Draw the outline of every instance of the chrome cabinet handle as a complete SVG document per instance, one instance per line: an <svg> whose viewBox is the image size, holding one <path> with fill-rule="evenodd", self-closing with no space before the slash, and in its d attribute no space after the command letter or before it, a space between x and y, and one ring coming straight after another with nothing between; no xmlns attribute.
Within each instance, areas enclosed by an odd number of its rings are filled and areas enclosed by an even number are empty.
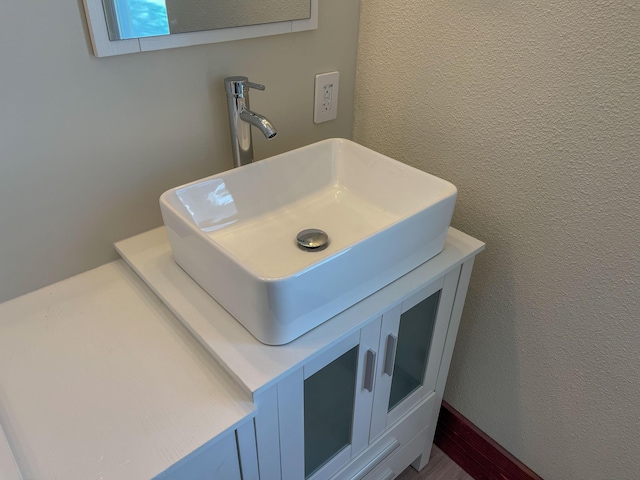
<svg viewBox="0 0 640 480"><path fill-rule="evenodd" d="M368 349L365 355L365 369L363 377L363 388L372 393L373 388L375 368L376 353L372 350Z"/></svg>
<svg viewBox="0 0 640 480"><path fill-rule="evenodd" d="M394 365L396 352L397 342L397 337L390 333L387 337L385 352L385 356L384 363L383 373L392 377Z"/></svg>

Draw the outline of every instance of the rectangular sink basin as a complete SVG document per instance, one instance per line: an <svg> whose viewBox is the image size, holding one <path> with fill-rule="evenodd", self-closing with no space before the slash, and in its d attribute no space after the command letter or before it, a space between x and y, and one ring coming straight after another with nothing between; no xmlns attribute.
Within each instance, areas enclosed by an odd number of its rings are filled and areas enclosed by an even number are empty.
<svg viewBox="0 0 640 480"><path fill-rule="evenodd" d="M160 198L161 211L175 261L205 290L260 341L273 346L288 343L423 263L443 249L458 190L450 183L344 139L330 139L193 182L167 191ZM322 229L328 236L327 248L308 251L298 247L297 235L307 229Z"/></svg>

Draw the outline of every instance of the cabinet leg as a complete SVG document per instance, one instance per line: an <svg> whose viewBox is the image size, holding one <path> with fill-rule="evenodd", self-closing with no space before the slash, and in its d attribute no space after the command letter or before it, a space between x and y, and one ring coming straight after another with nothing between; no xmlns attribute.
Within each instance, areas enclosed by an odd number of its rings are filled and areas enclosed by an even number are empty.
<svg viewBox="0 0 640 480"><path fill-rule="evenodd" d="M434 436L435 436L435 429L437 424L437 420L432 420L431 424L428 428L427 439L428 439L421 455L411 464L413 468L419 471L423 469L429 462L430 458L430 454L432 449ZM438 405L440 403L435 403Z"/></svg>
<svg viewBox="0 0 640 480"><path fill-rule="evenodd" d="M431 450L433 443L428 443L424 451L411 465L415 470L420 471L428 464L430 456Z"/></svg>

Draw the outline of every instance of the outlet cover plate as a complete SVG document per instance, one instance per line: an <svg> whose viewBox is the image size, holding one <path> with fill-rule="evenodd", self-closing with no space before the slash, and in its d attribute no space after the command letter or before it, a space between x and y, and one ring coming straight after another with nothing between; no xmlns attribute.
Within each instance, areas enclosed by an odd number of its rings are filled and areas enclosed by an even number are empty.
<svg viewBox="0 0 640 480"><path fill-rule="evenodd" d="M315 75L315 82L314 122L316 124L336 119L337 118L339 79L339 72L336 71Z"/></svg>

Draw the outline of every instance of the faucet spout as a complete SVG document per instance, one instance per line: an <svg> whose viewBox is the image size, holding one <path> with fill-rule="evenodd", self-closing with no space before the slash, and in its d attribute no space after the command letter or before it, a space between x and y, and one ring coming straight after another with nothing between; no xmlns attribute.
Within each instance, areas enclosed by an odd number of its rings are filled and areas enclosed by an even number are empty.
<svg viewBox="0 0 640 480"><path fill-rule="evenodd" d="M234 167L242 166L253 162L253 152L251 130L251 125L257 127L268 140L277 135L277 130L267 118L249 109L249 89L265 90L265 86L249 82L247 77L239 76L225 78L224 83L226 92Z"/></svg>
<svg viewBox="0 0 640 480"><path fill-rule="evenodd" d="M271 122L267 118L262 115L258 114L247 109L244 109L240 114L240 119L251 124L259 129L267 139L271 139L277 135L277 130Z"/></svg>

